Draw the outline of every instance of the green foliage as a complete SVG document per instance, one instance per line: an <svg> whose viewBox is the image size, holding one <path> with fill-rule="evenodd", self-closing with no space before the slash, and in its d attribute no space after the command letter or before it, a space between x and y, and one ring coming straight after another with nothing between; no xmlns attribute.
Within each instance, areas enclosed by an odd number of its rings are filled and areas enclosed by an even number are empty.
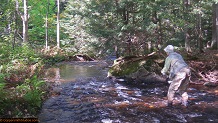
<svg viewBox="0 0 218 123"><path fill-rule="evenodd" d="M42 61L38 54L33 50L32 49L32 48L27 45L23 45L23 46L13 49L10 47L2 47L2 51L0 55L0 64L2 64L2 67L1 72L5 74L5 76L9 77L10 80L10 76L13 76L13 74L19 75L22 80L26 78L25 77L29 76L30 72L29 66L31 65L35 65L39 67L39 69ZM20 81L19 79L18 81Z"/></svg>
<svg viewBox="0 0 218 123"><path fill-rule="evenodd" d="M23 46L17 47L14 49L11 47L7 45L1 45L0 50L0 64L2 65L1 68L1 72L5 72L6 67L7 68L14 67L18 67L16 66L18 63L20 67L28 65L31 65L37 63L41 61L41 59L37 53L29 46L24 44ZM20 68L16 68L18 69Z"/></svg>
<svg viewBox="0 0 218 123"><path fill-rule="evenodd" d="M91 34L90 34L86 31L89 24L89 20L86 18L84 14L88 14L84 12L87 10L85 7L87 3L87 1L86 0L80 1L78 0L74 0L76 1L70 1L68 2L68 6L66 6L66 10L63 13L63 17L61 21L62 28L64 29L64 32L66 35L61 41L64 48L73 52L77 53L92 54L97 54L95 53L99 51L96 50L95 44L99 44L99 42L97 38Z"/></svg>
<svg viewBox="0 0 218 123"><path fill-rule="evenodd" d="M33 44L40 45L45 44L45 30L46 14L48 11L48 32L50 37L50 41L54 40L55 40L55 33L53 30L57 29L56 28L55 24L54 24L56 20L55 11L54 12L55 4L55 0L50 0L50 3L47 2L47 0L39 0L41 1L35 0L30 0L28 3L30 7L29 12L29 13L31 17L29 19L29 39ZM50 43L52 42L48 42Z"/></svg>
<svg viewBox="0 0 218 123"><path fill-rule="evenodd" d="M200 13L202 17L202 29L209 33L204 34L204 43L211 39L210 33L211 27L211 19L212 1L205 0L199 1L194 1L186 8L184 8L184 2L180 0L154 0L156 1L148 0L145 1L141 0L122 0L116 1L110 0L104 1L106 0L84 0L82 1L77 0L73 1L69 1L65 11L64 12L64 18L62 19L62 23L65 33L68 34L71 40L65 40L70 43L64 43L76 51L74 52L79 52L84 51L80 49L86 49L85 52L90 52L89 47L93 47L94 51L98 53L102 53L102 51L113 51L114 45L119 47L118 51L121 54L125 54L126 50L127 50L125 42L128 36L134 36L138 38L141 45L147 45L150 41L153 49L157 49L156 43L160 43L157 45L165 45L171 43L175 44L178 46L184 46L185 34L186 29L190 29L190 41L193 47L197 42L198 38L197 34L198 26L196 22ZM98 46L98 50L94 49L97 44ZM83 45L78 45L81 43ZM98 40L91 40L96 39Z"/></svg>
<svg viewBox="0 0 218 123"><path fill-rule="evenodd" d="M42 97L44 93L41 89L40 91L41 87L45 84L45 82L38 79L37 76L35 76L30 79L26 79L24 83L23 84L16 87L16 89L24 99L29 105L31 107L39 107L37 108L41 107L42 99Z"/></svg>
<svg viewBox="0 0 218 123"><path fill-rule="evenodd" d="M32 116L36 117L37 113L38 113L42 103L44 92L43 88L45 84L45 82L38 79L37 76L35 76L30 79L26 79L25 82L13 89L1 89L0 87L0 104L1 102L0 109L0 116L7 117L25 117Z"/></svg>
<svg viewBox="0 0 218 123"><path fill-rule="evenodd" d="M4 91L3 90L5 86L5 80L4 79L5 75L0 72L0 100L2 100L4 96Z"/></svg>
<svg viewBox="0 0 218 123"><path fill-rule="evenodd" d="M212 0L213 2L217 4L218 2L218 0Z"/></svg>
<svg viewBox="0 0 218 123"><path fill-rule="evenodd" d="M62 62L63 61L68 60L68 56L73 56L71 52L69 51L65 51L67 50L60 49L56 47L54 47L48 50L45 49L43 53L42 51L41 57L43 57L43 63L52 65L58 62Z"/></svg>
<svg viewBox="0 0 218 123"><path fill-rule="evenodd" d="M0 25L0 31L1 33L3 28L4 29L3 27L7 25L7 24L10 22L6 21L12 19L13 12L15 8L12 7L14 2L12 1L14 0L1 0L0 9L1 14L0 15L0 21L1 19L0 23L1 27Z"/></svg>
<svg viewBox="0 0 218 123"><path fill-rule="evenodd" d="M54 56L47 56L44 60L45 63L53 65L53 64L64 61L65 59L66 61L66 57L61 55L56 55Z"/></svg>
<svg viewBox="0 0 218 123"><path fill-rule="evenodd" d="M0 44L0 65L1 65L8 62L9 59L8 58L10 54L9 53L12 49L7 47L5 44L1 43Z"/></svg>
<svg viewBox="0 0 218 123"><path fill-rule="evenodd" d="M206 42L211 40L212 30L211 32L212 18L212 4L217 3L217 0L208 1L208 0L192 1L186 8L182 0L120 0L116 1L112 0L66 0L61 2L61 30L61 43L62 47L77 53L92 54L104 54L108 51L113 52L116 45L120 54L124 54L128 50L126 47L126 40L129 36L139 38L139 42L142 46L131 46L134 47L138 47L136 49L146 45L151 42L152 49L157 49L157 44L162 46L174 42L184 47L184 34L187 29L190 30L190 39L191 47L196 47L198 36L198 27L197 22L199 13L201 15L202 21L203 42L206 46ZM56 45L56 13L57 9L56 0L50 0L49 4L47 0L28 0L29 16L29 31L28 29L29 37L29 43L33 46L45 45L45 29L46 13L48 13L48 21L49 45L51 46ZM16 19L15 16L15 0L2 0L0 7L0 14L1 12L0 21L0 36L8 46L13 43L15 28L21 36L22 32L22 19L18 14ZM22 1L20 0L20 7L19 9L21 13L23 12ZM15 38L17 44L19 39L16 33ZM150 50L148 49L142 47L146 50Z"/></svg>
<svg viewBox="0 0 218 123"><path fill-rule="evenodd" d="M45 82L38 79L36 75L37 75L40 70L40 69L43 64L42 60L39 56L31 47L26 44L23 44L23 46L17 47L14 49L11 47L4 44L5 45L1 45L0 52L0 104L1 102L0 109L0 116L9 117L27 117L27 115L33 115L31 116L37 115L38 112L42 103L42 99L44 92L43 87L45 84ZM32 69L31 66L35 66L35 69ZM27 78L32 77L29 79Z"/></svg>

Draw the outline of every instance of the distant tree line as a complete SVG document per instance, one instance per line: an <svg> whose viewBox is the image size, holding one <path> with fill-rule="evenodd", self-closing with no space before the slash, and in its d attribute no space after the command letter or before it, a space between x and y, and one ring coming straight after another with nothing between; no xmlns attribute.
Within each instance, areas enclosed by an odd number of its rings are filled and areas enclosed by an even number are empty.
<svg viewBox="0 0 218 123"><path fill-rule="evenodd" d="M100 56L106 54L116 54L117 56L132 55L141 55L161 49L164 45L171 44L185 48L187 52L193 52L193 48L202 52L205 48L218 49L218 0L2 0L0 7L0 44L11 44L12 47L18 46L23 43L27 43L35 47L40 47L57 46L72 52L79 53L86 53L91 55Z"/></svg>

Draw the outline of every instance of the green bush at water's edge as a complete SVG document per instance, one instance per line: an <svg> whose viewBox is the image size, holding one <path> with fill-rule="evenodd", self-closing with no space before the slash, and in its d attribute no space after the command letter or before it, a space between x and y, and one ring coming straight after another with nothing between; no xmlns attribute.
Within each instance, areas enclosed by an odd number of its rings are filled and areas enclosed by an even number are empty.
<svg viewBox="0 0 218 123"><path fill-rule="evenodd" d="M41 106L43 100L43 96L45 92L44 87L46 86L44 81L41 80L37 77L39 70L43 64L42 58L36 53L27 45L20 46L13 49L10 47L3 45L0 48L0 83L0 118L4 118L6 117L10 118L17 117L36 117L37 114ZM28 73L27 73L27 69L34 65L38 67L33 71L28 71L30 72ZM26 74L30 74L32 72L34 74L32 75L26 75ZM18 80L18 82L15 82L15 80ZM19 80L19 78L23 78L21 79Z"/></svg>

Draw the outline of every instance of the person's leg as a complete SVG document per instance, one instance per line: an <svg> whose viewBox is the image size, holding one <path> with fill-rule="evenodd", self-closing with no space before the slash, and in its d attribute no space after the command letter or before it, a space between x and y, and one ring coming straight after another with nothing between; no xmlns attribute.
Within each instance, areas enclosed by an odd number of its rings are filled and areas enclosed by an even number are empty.
<svg viewBox="0 0 218 123"><path fill-rule="evenodd" d="M175 93L177 91L174 90L175 86L174 82L172 82L169 87L167 96L168 100L168 104L166 105L171 106L172 104L174 99Z"/></svg>
<svg viewBox="0 0 218 123"><path fill-rule="evenodd" d="M186 78L182 80L182 82L178 90L179 93L182 97L182 105L187 106L188 96L187 89L189 85L189 81L187 75Z"/></svg>
<svg viewBox="0 0 218 123"><path fill-rule="evenodd" d="M188 96L187 92L185 92L181 95L182 97L182 105L187 106L188 106Z"/></svg>
<svg viewBox="0 0 218 123"><path fill-rule="evenodd" d="M189 79L190 73L190 69L186 68L185 68L180 72L186 73L185 77L184 75L184 80L183 78L180 86L178 90L180 95L182 96L182 105L187 106L188 104L188 96L187 89L189 85Z"/></svg>
<svg viewBox="0 0 218 123"><path fill-rule="evenodd" d="M178 90L182 82L185 78L186 74L185 72L178 72L180 73L176 74L172 81L172 82L169 87L167 96L168 98L168 104L169 106L173 104L172 103L174 99L175 94Z"/></svg>

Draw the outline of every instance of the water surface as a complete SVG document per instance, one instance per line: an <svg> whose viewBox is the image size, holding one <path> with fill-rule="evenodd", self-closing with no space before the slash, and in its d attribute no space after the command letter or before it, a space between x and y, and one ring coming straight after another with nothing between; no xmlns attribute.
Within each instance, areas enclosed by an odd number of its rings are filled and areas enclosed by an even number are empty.
<svg viewBox="0 0 218 123"><path fill-rule="evenodd" d="M102 62L71 62L62 64L49 68L46 73L46 79L56 83L54 91L59 92L47 100L43 105L39 118L40 122L63 123L116 123L191 123L199 123L218 122L218 88L210 88L200 85L190 85L188 92L190 97L189 102L189 107L187 108L180 105L180 97L175 100L174 107L166 107L166 99L168 84L163 82L148 82L142 85L137 85L137 83L131 84L130 83L114 81L106 78L108 69L106 63Z"/></svg>

